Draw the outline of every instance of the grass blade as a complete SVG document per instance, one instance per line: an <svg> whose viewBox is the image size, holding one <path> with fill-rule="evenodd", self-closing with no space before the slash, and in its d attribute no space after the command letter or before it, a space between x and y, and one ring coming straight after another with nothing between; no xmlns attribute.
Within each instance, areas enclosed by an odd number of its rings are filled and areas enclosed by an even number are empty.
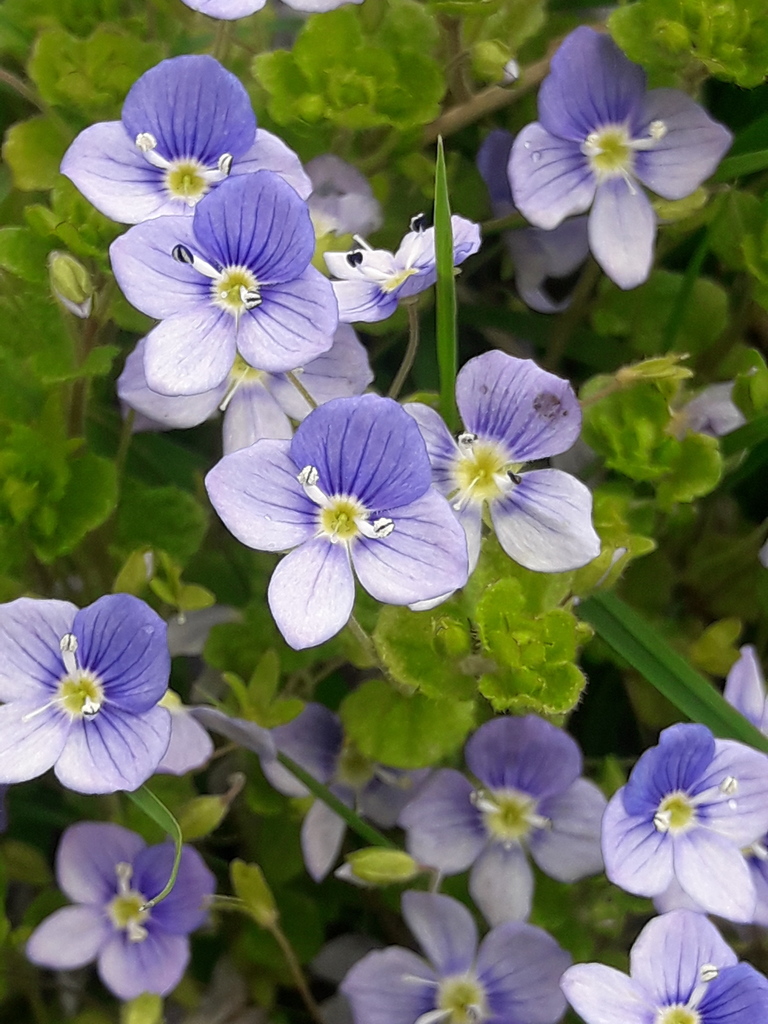
<svg viewBox="0 0 768 1024"><path fill-rule="evenodd" d="M438 136L435 183L434 218L437 280L436 285L436 330L440 401L439 405L440 411L450 430L455 431L458 427L458 417L455 400L455 384L458 360L457 329L457 319L450 203L448 194L446 168L442 138Z"/></svg>
<svg viewBox="0 0 768 1024"><path fill-rule="evenodd" d="M175 855L170 877L165 887L145 904L145 909L152 907L167 897L175 885L182 853L182 835L180 827L176 819L158 797L145 786L141 786L138 790L125 793L140 809L167 833L173 841L175 846Z"/></svg>

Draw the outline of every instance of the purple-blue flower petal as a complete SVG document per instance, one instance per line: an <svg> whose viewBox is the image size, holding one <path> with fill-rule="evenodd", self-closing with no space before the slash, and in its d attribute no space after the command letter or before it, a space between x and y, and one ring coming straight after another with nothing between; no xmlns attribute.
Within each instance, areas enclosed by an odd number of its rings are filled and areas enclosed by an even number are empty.
<svg viewBox="0 0 768 1024"><path fill-rule="evenodd" d="M56 776L65 787L84 793L110 793L123 790L133 791L143 784L156 769L167 749L170 737L170 714L165 708L158 706L139 714L126 712L117 707L106 704L91 720L83 718L73 721L63 750L54 767Z"/></svg>
<svg viewBox="0 0 768 1024"><path fill-rule="evenodd" d="M575 741L561 729L534 715L522 717L498 717L482 725L470 738L465 748L465 758L468 768L483 784L492 789L513 789L538 799L560 793L568 788L580 775L582 764L581 754Z"/></svg>
<svg viewBox="0 0 768 1024"><path fill-rule="evenodd" d="M256 130L256 121L247 92L238 79L210 55L183 55L161 62L138 79L131 88L123 105L122 120L129 137L134 140L140 133L151 133L157 141L157 153L167 159L194 157L206 166L215 166L222 155L229 154L237 158L251 148Z"/></svg>
<svg viewBox="0 0 768 1024"><path fill-rule="evenodd" d="M54 970L72 970L80 968L94 961L111 932L111 926L101 907L80 905L61 908L45 919L32 933L25 947L24 953L32 963Z"/></svg>
<svg viewBox="0 0 768 1024"><path fill-rule="evenodd" d="M768 756L733 740L716 740L714 757L696 788L696 795L703 801L703 792L708 791L711 798L700 806L699 811L704 826L712 828L740 846L749 844L768 830ZM724 791L727 779L735 779L735 792L730 795Z"/></svg>
<svg viewBox="0 0 768 1024"><path fill-rule="evenodd" d="M250 268L261 285L281 284L295 280L307 267L314 251L315 238L307 206L294 189L278 175L270 171L263 170L230 178L202 199L196 207L193 223L195 236L207 257L223 266L243 266Z"/></svg>
<svg viewBox="0 0 768 1024"><path fill-rule="evenodd" d="M164 172L148 162L129 137L121 121L92 124L78 135L67 150L61 164L61 171L98 210L118 223L136 224L163 214L183 214L184 205L166 195L163 186Z"/></svg>
<svg viewBox="0 0 768 1024"><path fill-rule="evenodd" d="M293 187L300 197L306 201L312 190L312 184L297 155L290 147L277 136L270 132L258 128L252 146L233 163L231 176L254 173L259 170L266 170L277 174ZM232 0L222 0L230 4Z"/></svg>
<svg viewBox="0 0 768 1024"><path fill-rule="evenodd" d="M491 842L482 852L471 868L469 880L469 891L474 902L492 927L508 921L520 921L526 919L531 911L534 883L533 874L525 853L519 843L513 843L507 846L499 842Z"/></svg>
<svg viewBox="0 0 768 1024"><path fill-rule="evenodd" d="M732 921L749 922L754 916L756 896L751 874L745 859L735 843L716 832L701 827L673 838L674 873L682 889L706 911Z"/></svg>
<svg viewBox="0 0 768 1024"><path fill-rule="evenodd" d="M580 778L564 791L542 800L537 807L537 813L548 819L551 824L548 828L534 830L528 838L530 852L537 865L548 875L562 882L571 883L586 876L599 873L603 867L601 848L601 822L606 806L606 798L596 785L587 779Z"/></svg>
<svg viewBox="0 0 768 1024"><path fill-rule="evenodd" d="M746 963L741 963L724 970L709 984L697 1008L702 1020L709 1024L753 1024L758 1021L768 1020L768 979Z"/></svg>
<svg viewBox="0 0 768 1024"><path fill-rule="evenodd" d="M504 497L490 503L490 514L494 529L502 547L510 557L528 569L543 572L562 572L583 567L600 553L601 542L592 524L592 494L584 484L569 474L557 469L547 469L523 473L520 482Z"/></svg>
<svg viewBox="0 0 768 1024"><path fill-rule="evenodd" d="M280 407L263 380L259 380L239 385L229 399L223 419L223 450L225 455L247 447L264 438L290 440L293 432L289 419Z"/></svg>
<svg viewBox="0 0 768 1024"><path fill-rule="evenodd" d="M514 207L507 169L509 158L514 137L508 130L494 129L486 136L477 153L476 162L480 174L484 181L489 194L494 216L499 217L507 216L514 211Z"/></svg>
<svg viewBox="0 0 768 1024"><path fill-rule="evenodd" d="M327 784L335 775L342 748L343 732L338 717L326 707L318 703L309 702L300 714L290 722L270 731L278 750L285 753L321 783ZM309 791L290 773L276 762L265 768L265 773L272 785L288 796L307 796Z"/></svg>
<svg viewBox="0 0 768 1024"><path fill-rule="evenodd" d="M67 715L50 707L43 711L44 699L39 697L36 701L19 700L0 706L0 784L11 784L21 782L37 777L52 767L67 743L70 730L70 722Z"/></svg>
<svg viewBox="0 0 768 1024"><path fill-rule="evenodd" d="M132 712L144 712L156 705L167 689L170 672L170 657L167 640L167 626L164 620L144 602L129 594L112 594L103 597L76 614L72 629L78 641L77 657L80 665L96 674L104 687L109 706Z"/></svg>
<svg viewBox="0 0 768 1024"><path fill-rule="evenodd" d="M752 645L745 645L740 648L740 657L731 668L728 674L724 691L724 698L755 726L768 732L768 702L766 698L765 682L755 649Z"/></svg>
<svg viewBox="0 0 768 1024"><path fill-rule="evenodd" d="M552 135L537 121L525 127L515 139L509 159L508 172L515 205L532 224L545 229L556 228L566 217L583 213L590 207L595 194L596 180L578 144Z"/></svg>
<svg viewBox="0 0 768 1024"><path fill-rule="evenodd" d="M263 289L261 305L241 316L237 332L237 346L245 361L255 368L275 373L292 370L304 365L330 349L338 322L337 306L331 283L318 270L310 266L298 273L293 280Z"/></svg>
<svg viewBox="0 0 768 1024"><path fill-rule="evenodd" d="M135 833L117 824L100 822L78 822L67 829L63 834L56 853L56 880L62 892L75 902L89 904L106 904L114 895L117 888L116 865L121 862L132 864L136 856L145 846L143 839Z"/></svg>
<svg viewBox="0 0 768 1024"><path fill-rule="evenodd" d="M570 304L571 289L563 296L555 298L547 284L568 278L575 273L587 258L589 251L586 216L579 216L566 221L549 231L533 227L511 231L504 234L505 243L514 263L516 288L526 305L538 312L549 313L562 311Z"/></svg>
<svg viewBox="0 0 768 1024"><path fill-rule="evenodd" d="M341 984L341 990L351 1003L354 1019L361 1024L414 1024L418 1017L436 1007L436 974L429 965L412 951L396 947L369 953L353 966Z"/></svg>
<svg viewBox="0 0 768 1024"><path fill-rule="evenodd" d="M444 498L432 489L403 508L392 510L394 529L386 538L357 538L351 549L352 564L362 585L375 599L384 603L403 605L434 598L465 586L468 574L467 546L464 531Z"/></svg>
<svg viewBox="0 0 768 1024"><path fill-rule="evenodd" d="M40 699L41 705L51 698L53 688L65 674L60 648L61 637L70 632L78 608L66 601L21 598L14 601L0 605L0 700L4 701Z"/></svg>
<svg viewBox="0 0 768 1024"><path fill-rule="evenodd" d="M351 495L371 511L382 514L413 502L428 490L431 480L429 459L417 425L395 401L373 395L336 399L313 411L298 428L290 449L290 455L298 471L307 466L314 466L319 473L318 485L328 495Z"/></svg>
<svg viewBox="0 0 768 1024"><path fill-rule="evenodd" d="M683 723L662 730L657 746L648 750L641 756L632 772L627 785L621 789L623 805L628 815L642 815L652 817L664 797L679 790L687 791L693 789L705 774L715 755L715 740L710 731L703 725Z"/></svg>
<svg viewBox="0 0 768 1024"><path fill-rule="evenodd" d="M223 20L236 20L251 15L265 6L266 0L181 0L191 9L202 13L212 18Z"/></svg>
<svg viewBox="0 0 768 1024"><path fill-rule="evenodd" d="M404 409L417 422L426 446L432 470L433 483L446 497L456 489L456 483L453 471L459 456L458 446L439 413L430 407L421 403L409 403L404 404Z"/></svg>
<svg viewBox="0 0 768 1024"><path fill-rule="evenodd" d="M404 893L401 900L403 918L424 954L440 976L448 976L467 972L474 962L478 939L475 922L466 906L449 896L412 890Z"/></svg>
<svg viewBox="0 0 768 1024"><path fill-rule="evenodd" d="M672 841L669 835L655 830L652 817L629 816L624 807L625 786L609 800L602 822L602 848L606 874L611 881L627 891L638 895L653 896L663 893L671 884L674 874Z"/></svg>
<svg viewBox="0 0 768 1024"><path fill-rule="evenodd" d="M256 753L259 757L270 759L275 757L274 743L269 731L253 722L240 718L228 715L215 708L203 706L193 706L189 708L190 714L207 728Z"/></svg>
<svg viewBox="0 0 768 1024"><path fill-rule="evenodd" d="M369 281L340 280L332 282L333 291L338 304L339 320L344 323L367 322L376 322L387 318L392 315L397 307L397 296L393 293L383 292L377 283Z"/></svg>
<svg viewBox="0 0 768 1024"><path fill-rule="evenodd" d="M703 108L680 90L664 88L650 91L645 98L641 120L647 125L654 121L662 121L667 131L651 148L637 153L634 166L634 174L647 186L665 199L676 200L686 197L714 172L723 156L732 143L732 135L724 126L710 118ZM643 135L649 134L647 127Z"/></svg>
<svg viewBox="0 0 768 1024"><path fill-rule="evenodd" d="M185 936L173 935L158 929L150 931L147 937L141 942L131 942L125 932L116 932L102 950L98 959L98 972L103 984L121 1000L133 999L146 992L165 996L174 989L181 979L189 959L189 941Z"/></svg>
<svg viewBox="0 0 768 1024"><path fill-rule="evenodd" d="M576 964L565 971L560 983L563 992L571 1005L587 1024L616 1024L620 1021L624 1024L649 1024L653 1019L654 1006L649 1005L647 993L632 979L614 968L598 963Z"/></svg>
<svg viewBox="0 0 768 1024"><path fill-rule="evenodd" d="M150 914L151 930L159 928L171 934L185 935L197 928L206 920L209 908L208 904L216 886L215 877L205 864L197 850L185 845L182 849L178 872L174 886L170 893L152 909ZM131 885L148 899L152 899L162 891L170 878L175 856L174 846L169 842L142 849L134 858Z"/></svg>
<svg viewBox="0 0 768 1024"><path fill-rule="evenodd" d="M156 326L145 338L144 370L149 388L162 394L174 396L199 395L217 388L224 382L232 367L236 356L236 331L233 319L230 314L212 305L194 307L189 313L173 315Z"/></svg>
<svg viewBox="0 0 768 1024"><path fill-rule="evenodd" d="M631 976L657 1005L686 1004L701 981L700 968L706 963L719 968L731 967L737 963L737 957L724 940L715 926L703 915L687 910L676 910L653 919L645 926L631 950Z"/></svg>
<svg viewBox="0 0 768 1024"><path fill-rule="evenodd" d="M569 449L578 437L581 426L581 414L578 401L569 382L538 367L533 360L518 358L494 349L471 359L460 370L456 384L456 400L466 429L484 439L495 440L504 443L515 463L552 457Z"/></svg>
<svg viewBox="0 0 768 1024"><path fill-rule="evenodd" d="M421 863L435 867L447 874L455 874L468 868L481 852L488 838L480 813L471 800L474 791L471 783L458 771L451 769L440 769L428 780L400 814L399 823L406 831L407 851Z"/></svg>
<svg viewBox="0 0 768 1024"><path fill-rule="evenodd" d="M234 452L222 458L206 476L205 483L212 504L227 527L243 544L256 549L276 552L287 550L312 538L317 529L317 508L305 494L297 479L298 472L288 453L288 441L264 439L249 448Z"/></svg>
<svg viewBox="0 0 768 1024"><path fill-rule="evenodd" d="M632 289L647 279L653 262L653 250L656 232L656 215L645 193L620 176L603 181L598 187L588 222L588 232L591 251L606 274L622 289Z"/></svg>
<svg viewBox="0 0 768 1024"><path fill-rule="evenodd" d="M346 546L331 543L324 536L306 542L285 557L274 570L268 588L268 602L275 621L287 643L295 649L303 649L321 644L335 635L345 626L352 612L355 594L354 579Z"/></svg>
<svg viewBox="0 0 768 1024"><path fill-rule="evenodd" d="M571 957L552 937L540 928L516 922L509 922L493 929L481 942L476 967L478 977L485 989L490 1010L497 1022L524 1021L528 1024L553 1024L565 1013L565 1000L559 988L559 979L571 963Z"/></svg>
<svg viewBox="0 0 768 1024"><path fill-rule="evenodd" d="M305 864L310 877L317 882L322 881L331 869L338 858L346 830L346 822L320 800L316 800L304 818L301 830L301 846Z"/></svg>
<svg viewBox="0 0 768 1024"><path fill-rule="evenodd" d="M168 747L156 770L157 772L177 775L181 776L198 769L208 762L213 752L213 743L207 731L190 713L189 709L180 705L176 708L172 706L168 707L171 717L171 733Z"/></svg>
<svg viewBox="0 0 768 1024"><path fill-rule="evenodd" d="M629 61L609 36L581 25L568 35L552 58L549 74L543 82L538 95L539 120L549 132L561 138L580 143L592 132L609 125L637 124L645 91L645 73L640 66Z"/></svg>

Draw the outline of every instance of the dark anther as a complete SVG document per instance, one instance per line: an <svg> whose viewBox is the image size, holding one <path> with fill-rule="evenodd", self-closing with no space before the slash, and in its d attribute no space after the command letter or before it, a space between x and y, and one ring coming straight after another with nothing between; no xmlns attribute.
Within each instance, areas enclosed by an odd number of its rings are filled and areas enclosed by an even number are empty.
<svg viewBox="0 0 768 1024"><path fill-rule="evenodd" d="M257 289L244 289L241 293L241 299L246 310L251 310L256 308L261 305L263 301L259 292Z"/></svg>
<svg viewBox="0 0 768 1024"><path fill-rule="evenodd" d="M520 475L516 473L511 470L507 470L507 475L511 482L517 485L520 484L522 479Z"/></svg>
<svg viewBox="0 0 768 1024"><path fill-rule="evenodd" d="M425 230L428 225L427 216L422 212L412 217L409 224L411 232L421 232Z"/></svg>
<svg viewBox="0 0 768 1024"><path fill-rule="evenodd" d="M190 250L185 246L181 244L178 244L173 247L172 254L173 258L177 261L184 264L192 265L194 261L194 258Z"/></svg>
<svg viewBox="0 0 768 1024"><path fill-rule="evenodd" d="M363 255L362 251L358 249L359 250L352 250L346 254L346 260L350 266L354 267L362 265L363 259Z"/></svg>
<svg viewBox="0 0 768 1024"><path fill-rule="evenodd" d="M225 153L219 158L218 165L219 171L226 176L230 174L233 162L233 158L231 154Z"/></svg>

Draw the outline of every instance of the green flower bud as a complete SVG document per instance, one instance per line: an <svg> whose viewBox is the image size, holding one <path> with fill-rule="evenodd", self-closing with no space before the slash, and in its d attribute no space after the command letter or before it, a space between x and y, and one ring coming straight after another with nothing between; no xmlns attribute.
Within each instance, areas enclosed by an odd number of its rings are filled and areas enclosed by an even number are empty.
<svg viewBox="0 0 768 1024"><path fill-rule="evenodd" d="M57 300L74 315L82 319L88 318L91 313L94 289L88 272L74 256L65 252L52 251L48 256L49 277L52 291Z"/></svg>
<svg viewBox="0 0 768 1024"><path fill-rule="evenodd" d="M274 927L277 923L279 915L273 895L259 866L255 864L247 864L238 858L230 863L230 875L234 892L243 902L247 911L260 926L268 930Z"/></svg>
<svg viewBox="0 0 768 1024"><path fill-rule="evenodd" d="M442 616L434 622L434 647L436 652L445 657L455 660L466 656L471 652L471 636L467 624L446 616Z"/></svg>
<svg viewBox="0 0 768 1024"><path fill-rule="evenodd" d="M353 877L369 885L385 885L408 882L420 873L419 864L404 851L370 847L350 853L346 858Z"/></svg>
<svg viewBox="0 0 768 1024"><path fill-rule="evenodd" d="M472 69L476 77L481 81L489 83L499 83L505 79L505 68L512 58L511 50L499 41L495 40L480 40L471 47L471 57Z"/></svg>
<svg viewBox="0 0 768 1024"><path fill-rule="evenodd" d="M145 993L122 1005L120 1013L120 1024L163 1024L164 1017L163 1012L163 1000L161 996L149 993Z"/></svg>

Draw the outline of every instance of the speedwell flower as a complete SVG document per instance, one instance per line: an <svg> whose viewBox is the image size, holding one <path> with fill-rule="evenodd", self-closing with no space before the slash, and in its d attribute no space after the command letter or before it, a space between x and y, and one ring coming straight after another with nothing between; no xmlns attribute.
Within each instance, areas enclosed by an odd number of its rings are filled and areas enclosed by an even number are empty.
<svg viewBox="0 0 768 1024"><path fill-rule="evenodd" d="M491 930L479 944L475 923L467 908L453 898L433 893L409 891L402 896L402 916L426 956L426 960L407 948L394 947L372 951L351 968L340 988L351 1004L355 1024L544 1024L554 1024L564 1013L565 1001L557 983L572 959L547 932L525 923L509 922Z"/></svg>
<svg viewBox="0 0 768 1024"><path fill-rule="evenodd" d="M714 926L702 915L686 910L677 910L649 921L631 949L629 977L612 967L595 963L573 965L565 971L561 983L565 996L586 1024L605 1024L610 1021L633 1024L749 1024L768 1019L768 980L749 965L740 962Z"/></svg>
<svg viewBox="0 0 768 1024"><path fill-rule="evenodd" d="M234 20L246 17L262 9L266 5L266 0L182 0L187 6L212 18L224 20ZM288 7L307 13L320 13L332 10L347 3L362 3L364 0L283 0Z"/></svg>
<svg viewBox="0 0 768 1024"><path fill-rule="evenodd" d="M576 742L562 730L533 715L521 718L499 717L481 726L465 746L466 763L477 782L473 783L455 769L442 769L429 779L401 813L399 822L406 831L408 851L418 860L451 875L472 868L469 885L472 898L492 925L529 916L533 893L533 875L526 856L527 850L543 872L560 881L571 882L601 870L600 823L606 801L596 785L581 777L582 759Z"/></svg>
<svg viewBox="0 0 768 1024"><path fill-rule="evenodd" d="M626 784L610 800L603 819L603 852L608 878L627 891L642 896L657 896L666 892L674 878L685 894L705 911L739 923L753 920L756 902L755 885L742 851L768 832L768 756L734 741L718 740L703 725L679 724L662 731L658 746L643 753Z"/></svg>
<svg viewBox="0 0 768 1024"><path fill-rule="evenodd" d="M436 280L435 231L433 227L425 228L423 215L418 215L411 220L411 229L404 237L396 253L374 249L361 239L356 237L357 247L347 253L325 252L325 260L329 270L339 280L332 282L339 305L339 318L344 322L373 322L388 318L395 310L399 301L414 296L430 287ZM454 251L454 265L458 265L480 248L480 233L478 224L454 214L451 219Z"/></svg>
<svg viewBox="0 0 768 1024"><path fill-rule="evenodd" d="M274 135L258 128L247 92L238 79L209 55L185 55L163 61L138 78L127 95L120 120L92 125L79 134L65 154L60 168L96 208L117 222L133 224L162 215L191 213L199 200L228 177L264 169L278 173L305 198L312 188L296 154Z"/></svg>
<svg viewBox="0 0 768 1024"><path fill-rule="evenodd" d="M583 566L599 554L600 542L591 522L592 496L586 485L559 469L546 469L520 472L525 462L548 458L568 450L579 436L582 414L570 383L539 368L535 363L494 350L469 360L457 375L456 400L465 428L456 442L437 412L424 404L410 403L404 406L419 425L429 451L435 486L449 498L467 535L471 571L477 563L481 540L483 506L487 502L497 538L508 555L529 570L558 573Z"/></svg>
<svg viewBox="0 0 768 1024"><path fill-rule="evenodd" d="M193 218L161 217L132 227L111 245L110 255L115 276L126 297L140 310L162 321L146 338L144 369L150 389L171 395L199 394L219 386L231 371L238 352L249 366L272 372L291 371L330 349L338 322L336 302L330 282L310 264L316 240L306 204L289 184L271 171L259 171L226 181L198 203Z"/></svg>
<svg viewBox="0 0 768 1024"><path fill-rule="evenodd" d="M307 163L306 172L312 184L312 191L307 200L313 222L318 236L328 233L365 235L380 228L382 220L381 207L365 177L352 165L333 154L328 153L317 157Z"/></svg>
<svg viewBox="0 0 768 1024"><path fill-rule="evenodd" d="M275 622L289 644L298 650L327 641L347 623L354 605L355 576L372 597L387 604L405 605L434 598L463 586L468 576L466 544L461 528L446 501L432 488L429 460L416 424L395 401L372 395L336 399L313 411L298 428L293 440L264 440L224 457L207 475L206 484L211 501L227 527L243 543L258 550L279 552L294 548L278 565L269 583L268 600Z"/></svg>
<svg viewBox="0 0 768 1024"><path fill-rule="evenodd" d="M116 824L84 822L71 827L63 834L56 856L56 877L61 890L76 904L56 911L34 930L26 946L26 955L33 963L57 970L77 969L96 960L101 981L120 999L130 1000L146 992L167 995L179 983L189 959L189 933L201 925L207 916L207 904L215 888L215 879L195 849L184 846L177 878L170 894L150 909L144 905L161 892L170 877L175 851L172 843L147 847L140 836Z"/></svg>
<svg viewBox="0 0 768 1024"><path fill-rule="evenodd" d="M142 339L127 359L117 383L118 395L125 404L139 413L134 423L134 430L153 430L191 427L209 418L219 409L223 409L223 448L225 454L247 446L262 438L291 438L293 431L290 420L302 421L312 409L307 401L285 375L256 370L237 359L226 380L215 388L198 395L173 396L161 395L148 387L144 370L145 339ZM359 394L371 383L373 376L367 353L351 326L339 323L330 349L294 372L318 406L333 398Z"/></svg>
<svg viewBox="0 0 768 1024"><path fill-rule="evenodd" d="M158 704L167 689L170 667L166 624L148 605L131 595L107 595L81 611L67 601L22 598L0 606L0 700L6 701L0 708L0 783L13 783L35 778L53 766L59 781L68 788L85 793L107 793L138 788L155 771L168 746L171 726L169 712Z"/></svg>
<svg viewBox="0 0 768 1024"><path fill-rule="evenodd" d="M590 248L604 272L622 288L633 288L647 279L652 262L657 219L641 183L666 200L678 200L690 195L715 169L731 142L731 134L682 91L665 88L646 92L645 72L622 54L611 38L582 25L569 35L552 59L550 75L543 82L538 97L539 121L526 126L515 139L508 168L515 205L536 227L554 228L569 216L591 210L588 226Z"/></svg>

